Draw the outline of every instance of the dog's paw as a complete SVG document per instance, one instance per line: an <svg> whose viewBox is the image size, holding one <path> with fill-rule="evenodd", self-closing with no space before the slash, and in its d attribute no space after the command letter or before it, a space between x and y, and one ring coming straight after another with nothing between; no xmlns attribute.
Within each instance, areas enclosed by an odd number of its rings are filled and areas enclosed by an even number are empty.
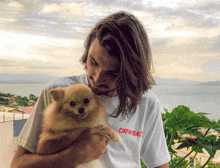
<svg viewBox="0 0 220 168"><path fill-rule="evenodd" d="M105 130L104 131L107 137L111 140L113 140L119 143L122 143L122 138L121 137L117 132L113 130L108 127L107 127L103 129Z"/></svg>
<svg viewBox="0 0 220 168"><path fill-rule="evenodd" d="M118 133L114 131L112 139L113 140L117 142L122 144L123 141L121 137Z"/></svg>
<svg viewBox="0 0 220 168"><path fill-rule="evenodd" d="M118 142L118 143L122 144L123 141L120 135L116 135L116 138L115 136L114 141Z"/></svg>

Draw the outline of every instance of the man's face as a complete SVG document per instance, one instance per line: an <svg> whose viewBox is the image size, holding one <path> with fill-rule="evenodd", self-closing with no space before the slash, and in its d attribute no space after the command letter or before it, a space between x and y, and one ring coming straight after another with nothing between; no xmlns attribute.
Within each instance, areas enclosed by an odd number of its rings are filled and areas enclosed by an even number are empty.
<svg viewBox="0 0 220 168"><path fill-rule="evenodd" d="M87 72L89 85L95 94L111 96L112 97L117 95L116 88L116 80L119 70L119 63L117 59L113 57L109 56L105 49L102 47L97 39L95 39L92 43L89 50L86 64L87 68Z"/></svg>

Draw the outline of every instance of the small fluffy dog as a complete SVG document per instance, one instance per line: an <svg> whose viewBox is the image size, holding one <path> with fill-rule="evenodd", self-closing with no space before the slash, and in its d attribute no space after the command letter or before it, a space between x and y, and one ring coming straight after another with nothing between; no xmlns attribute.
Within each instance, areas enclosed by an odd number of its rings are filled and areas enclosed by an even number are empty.
<svg viewBox="0 0 220 168"><path fill-rule="evenodd" d="M81 134L85 129L94 127L102 124L106 124L106 114L104 105L88 86L81 84L77 84L64 88L56 88L50 90L50 94L52 98L52 102L46 109L44 113L44 119L42 127L42 132L40 135L37 148L37 154L52 154L64 149L73 143ZM103 134L113 140L117 142L122 143L122 139L119 134L108 127L103 128ZM86 167L97 167L94 164Z"/></svg>

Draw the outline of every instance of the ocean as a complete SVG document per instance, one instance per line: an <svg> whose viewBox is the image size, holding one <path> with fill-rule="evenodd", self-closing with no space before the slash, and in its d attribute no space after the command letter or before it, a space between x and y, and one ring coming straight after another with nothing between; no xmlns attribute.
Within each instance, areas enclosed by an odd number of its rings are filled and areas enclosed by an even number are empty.
<svg viewBox="0 0 220 168"><path fill-rule="evenodd" d="M190 108L192 111L197 112L203 112L212 113L206 116L212 120L213 119L217 122L220 118L220 86L202 86L182 85L156 85L158 86L154 86L152 90L154 91L162 104L164 108L168 109L169 113L171 110L179 105L184 105ZM23 96L27 96L28 98L30 94L35 94L33 95L38 96L40 95L42 90L45 86L45 84L0 84L0 92L13 94Z"/></svg>
<svg viewBox="0 0 220 168"><path fill-rule="evenodd" d="M220 119L220 86L202 86L182 85L160 85L156 86L152 89L156 94L158 97L164 108L168 109L169 112L171 112L173 108L177 107L179 105L184 105L190 108L191 111L198 112L202 112L211 113L207 115L206 115L209 119L217 121Z"/></svg>

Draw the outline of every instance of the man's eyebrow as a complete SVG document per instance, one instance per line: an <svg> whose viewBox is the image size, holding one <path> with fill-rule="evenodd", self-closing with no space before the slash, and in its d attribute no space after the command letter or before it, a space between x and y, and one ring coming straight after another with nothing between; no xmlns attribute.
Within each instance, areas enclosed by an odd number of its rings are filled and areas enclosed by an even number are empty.
<svg viewBox="0 0 220 168"><path fill-rule="evenodd" d="M105 70L109 73L119 73L119 70ZM95 63L98 65L99 65L90 53L89 55L94 62Z"/></svg>

